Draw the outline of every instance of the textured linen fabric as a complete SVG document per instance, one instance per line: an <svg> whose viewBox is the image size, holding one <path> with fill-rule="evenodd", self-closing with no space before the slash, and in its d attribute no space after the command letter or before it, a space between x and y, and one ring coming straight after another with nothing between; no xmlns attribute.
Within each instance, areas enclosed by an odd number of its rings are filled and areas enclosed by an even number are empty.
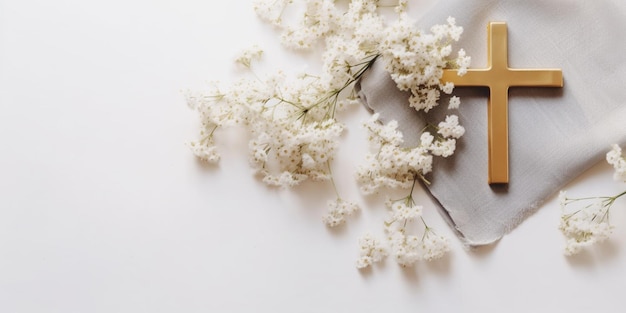
<svg viewBox="0 0 626 313"><path fill-rule="evenodd" d="M427 188L444 210L444 215L467 245L484 245L496 241L514 228L566 184L591 166L602 160L613 143L626 144L626 1L580 0L441 0L417 22L420 28L426 29L435 24L444 24L448 16L456 17L457 24L464 27L463 39L454 47L463 48L472 59L472 68L485 68L487 59L487 24L492 21L507 22L509 68L562 68L564 80L564 88L542 88L512 87L509 92L509 161L510 181L508 185L492 187L487 182L487 104L489 93L487 88L457 87L453 94L461 97L461 106L456 113L467 132L458 142L456 154L447 159L436 158L433 171L427 178L432 182ZM398 89L378 61L358 83L356 88L362 100L373 112L380 112L382 121L397 120L407 144L416 143L425 123L424 116L408 107L408 95ZM433 121L441 121L447 112L446 99L432 115Z"/></svg>

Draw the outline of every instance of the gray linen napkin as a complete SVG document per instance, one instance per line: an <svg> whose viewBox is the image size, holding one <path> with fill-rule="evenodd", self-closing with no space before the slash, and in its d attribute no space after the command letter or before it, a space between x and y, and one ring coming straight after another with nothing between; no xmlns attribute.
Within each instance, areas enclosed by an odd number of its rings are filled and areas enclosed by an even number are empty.
<svg viewBox="0 0 626 313"><path fill-rule="evenodd" d="M461 106L457 112L466 132L458 144L456 154L448 159L437 158L429 178L432 184L426 187L442 207L444 214L465 243L472 246L492 243L513 229L567 183L602 159L613 143L626 144L626 1L593 0L440 0L417 24L422 28L444 23L448 16L454 17L465 32L456 48L464 48L471 57L473 69L486 67L487 24L492 21L502 21L508 24L509 66L513 68L562 68L564 80L564 88L511 88L509 95L509 125L510 181L508 185L493 187L487 184L487 113L488 89L456 87L454 94L461 97ZM379 61L361 78L356 87L363 102L374 112L379 112L383 121L397 120L408 144L416 143L426 122L424 116L408 107L408 95L398 90ZM447 105L441 104L431 118L435 121L442 120Z"/></svg>

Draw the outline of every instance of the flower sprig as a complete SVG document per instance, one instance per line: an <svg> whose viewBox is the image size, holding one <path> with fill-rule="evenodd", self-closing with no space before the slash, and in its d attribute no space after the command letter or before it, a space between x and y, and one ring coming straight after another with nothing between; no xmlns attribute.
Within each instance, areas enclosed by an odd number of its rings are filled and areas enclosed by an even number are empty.
<svg viewBox="0 0 626 313"><path fill-rule="evenodd" d="M409 266L420 260L425 260L430 261L441 257L450 250L449 241L446 237L437 234L434 229L427 224L422 215L423 207L416 204L413 198L413 192L415 184L419 178L415 177L411 190L405 198L394 200L388 199L385 204L389 210L390 215L385 224L385 232L393 255L398 263L404 266ZM423 231L421 235L413 235L409 233L410 222L419 221L423 227Z"/></svg>
<svg viewBox="0 0 626 313"><path fill-rule="evenodd" d="M343 199L334 183L331 168L345 125L339 121L337 113L346 107L359 102L353 86L374 62L382 62L399 89L411 91L410 106L426 113L438 105L441 92L451 94L454 85L440 82L444 68L456 67L462 74L469 65L470 59L461 48L453 58L452 44L458 40L463 30L449 17L444 25L435 25L427 32L418 29L406 13L407 1L400 0L394 8L398 19L388 25L379 12L382 6L379 0L350 0L347 9L342 9L331 0L253 0L253 8L260 18L276 26L285 47L298 50L323 47L321 73L302 73L290 79L283 71L261 75L254 71L254 66L264 55L258 45L246 50L235 58L236 63L248 70L250 74L225 87L216 82L208 91L187 92L188 105L199 113L202 126L199 139L190 143L191 149L198 157L211 163L217 163L220 158L214 137L219 129L238 125L249 131L249 162L265 183L272 186L291 187L308 180L332 182L337 198L327 202L328 210L321 218L328 227L345 224L346 218L359 210L357 203ZM374 151L366 155L364 163L357 168L357 181L365 194L378 192L382 188L410 188L411 192L403 209L422 209L413 202L412 194L417 180L427 181L426 176L432 169L432 160L434 156L447 157L453 154L458 140L465 132L455 114L450 114L435 127L422 133L420 143L414 147L405 147L395 120L383 125L375 114L365 125ZM434 259L447 251L447 241L428 227L420 215L424 228L423 236L407 235L404 226L392 230L390 225L402 224L400 220L385 224L392 253L401 265L413 264L417 259ZM359 268L380 260L385 256L384 242L366 238L362 240ZM286 18L291 5L303 5L300 16ZM451 97L448 109L458 109L460 102L459 97ZM404 222L412 221L415 217L405 216ZM390 205L392 211L398 209L397 205Z"/></svg>
<svg viewBox="0 0 626 313"><path fill-rule="evenodd" d="M608 239L613 231L614 227L610 222L610 210L617 199L626 195L626 190L613 196L601 196L595 197L573 198L568 197L566 191L561 191L559 195L559 202L562 214L559 229L566 238L566 245L564 251L564 255L573 255L581 252L584 248L604 241ZM607 162L615 168L614 178L618 181L626 182L626 161L619 146L614 144L611 151L607 153L606 158Z"/></svg>
<svg viewBox="0 0 626 313"><path fill-rule="evenodd" d="M411 189L407 196L399 199L387 199L385 203L388 210L388 217L384 223L385 240L378 239L368 233L359 239L359 257L355 265L360 269L366 268L390 255L402 266L411 266L421 260L431 261L440 258L450 250L449 240L444 236L437 234L433 228L428 225L422 215L423 207L415 203L413 196L414 188L417 180L422 178L415 176L413 181ZM411 230L415 225L410 225L416 221L423 227L422 234L412 234Z"/></svg>

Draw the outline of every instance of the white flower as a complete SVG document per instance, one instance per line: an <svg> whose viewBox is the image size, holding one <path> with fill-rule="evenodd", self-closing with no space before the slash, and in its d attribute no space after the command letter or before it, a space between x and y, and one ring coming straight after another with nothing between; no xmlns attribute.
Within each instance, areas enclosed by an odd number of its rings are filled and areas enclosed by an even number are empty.
<svg viewBox="0 0 626 313"><path fill-rule="evenodd" d="M385 229L389 245L391 249L391 253L395 258L397 263L403 266L410 266L420 260L425 260L429 261L440 257L450 250L449 241L446 237L438 235L427 225L421 216L423 207L415 204L411 192L407 197L397 200L386 199L385 204L389 210L390 215L385 224ZM420 236L407 234L407 229L410 223L419 219L424 226L424 233Z"/></svg>
<svg viewBox="0 0 626 313"><path fill-rule="evenodd" d="M456 60L456 64L458 67L457 73L460 77L466 74L471 62L471 57L466 55L466 52L462 49L458 50L458 55Z"/></svg>
<svg viewBox="0 0 626 313"><path fill-rule="evenodd" d="M329 227L335 227L344 224L348 216L352 215L360 209L357 204L340 199L338 199L334 201L328 201L328 211L322 218L323 222Z"/></svg>
<svg viewBox="0 0 626 313"><path fill-rule="evenodd" d="M245 67L249 68L251 65L252 61L260 59L263 53L262 49L256 45L253 46L242 51L235 58L235 62L244 66Z"/></svg>
<svg viewBox="0 0 626 313"><path fill-rule="evenodd" d="M411 266L418 261L422 260L431 261L440 258L450 251L450 247L448 238L437 234L430 228L426 227L423 235L419 236L406 234L406 229L402 227L397 228L391 227L386 228L388 237L388 241L391 248L391 253L395 258L397 263L403 266Z"/></svg>
<svg viewBox="0 0 626 313"><path fill-rule="evenodd" d="M369 132L368 140L372 143L374 148L378 149L385 145L400 146L403 142L403 136L401 132L397 129L398 125L397 121L393 120L386 124L382 124L379 120L379 113L376 113L371 116L369 120L363 123L364 128L366 128Z"/></svg>
<svg viewBox="0 0 626 313"><path fill-rule="evenodd" d="M450 250L449 239L444 236L436 234L431 228L426 228L425 233L418 247L419 247L420 258L429 261L440 258L444 255Z"/></svg>
<svg viewBox="0 0 626 313"><path fill-rule="evenodd" d="M605 241L612 234L613 227L609 222L609 210L616 197L603 197L593 198L573 199L567 198L565 192L561 192L559 196L559 202L562 210L562 214L559 229L566 238L566 246L564 252L567 255L572 255L578 253L585 247L597 243ZM591 200L591 203L575 210L566 210L566 206L574 202Z"/></svg>
<svg viewBox="0 0 626 313"><path fill-rule="evenodd" d="M412 93L409 99L409 105L419 111L429 112L432 108L436 107L439 103L440 95L440 90L433 88L421 88L417 90L412 90Z"/></svg>
<svg viewBox="0 0 626 313"><path fill-rule="evenodd" d="M446 93L452 93L453 84L440 84L440 79L443 73L443 69L450 63L447 57L451 52L450 42L458 41L463 29L456 26L453 18L447 19L448 25L436 25L431 28L432 34L425 34L416 28L414 22L403 13L397 21L386 28L384 36L378 47L381 57L386 69L400 90L407 90L411 92L409 103L412 108L426 112L438 105L440 89ZM465 58L457 62L466 62Z"/></svg>
<svg viewBox="0 0 626 313"><path fill-rule="evenodd" d="M393 253L397 263L403 266L411 266L415 263L420 260L419 251L418 253L419 238L413 235L407 236L402 233L398 232L395 237L394 242L398 243L393 247Z"/></svg>
<svg viewBox="0 0 626 313"><path fill-rule="evenodd" d="M288 171L284 171L276 175L272 174L268 172L262 171L264 175L263 182L271 186L290 187L295 186L299 184L303 181L307 179L307 176L303 174L293 173Z"/></svg>
<svg viewBox="0 0 626 313"><path fill-rule="evenodd" d="M614 196L575 198L568 198L565 191L560 191L558 199L562 214L559 229L566 238L566 246L564 250L564 255L571 255L579 253L584 248L590 246L596 243L602 242L609 238L613 230L613 226L609 222L609 217L610 209L615 201L619 198L626 195L626 190ZM606 157L607 162L614 167L615 171L614 178L619 181L626 181L626 161L622 155L622 149L615 143L607 154ZM567 207L573 204L580 204L573 209Z"/></svg>
<svg viewBox="0 0 626 313"><path fill-rule="evenodd" d="M461 126L459 124L458 120L458 116L454 115L446 116L446 119L438 124L438 133L442 135L445 138L454 138L458 139L465 133L465 129Z"/></svg>
<svg viewBox="0 0 626 313"><path fill-rule="evenodd" d="M253 8L257 15L262 19L267 21L276 26L281 25L282 21L281 16L283 11L287 5L294 0L253 0L252 2Z"/></svg>
<svg viewBox="0 0 626 313"><path fill-rule="evenodd" d="M418 217L422 215L423 206L415 205L412 200L406 200L396 201L392 203L390 207L391 209L391 217L393 221L401 221L399 220L407 221L411 221Z"/></svg>
<svg viewBox="0 0 626 313"><path fill-rule="evenodd" d="M440 89L446 94L451 94L454 88L454 83L450 82L446 82L445 84L440 84Z"/></svg>
<svg viewBox="0 0 626 313"><path fill-rule="evenodd" d="M448 109L452 110L453 109L458 109L460 105L460 98L456 96L452 96L449 101L449 104Z"/></svg>
<svg viewBox="0 0 626 313"><path fill-rule="evenodd" d="M356 267L360 269L365 268L375 263L380 261L388 255L388 251L386 247L383 242L375 238L370 234L366 234L359 239L359 257L356 263Z"/></svg>
<svg viewBox="0 0 626 313"><path fill-rule="evenodd" d="M339 13L332 0L307 0L305 3L305 10L299 22L296 26L287 26L281 36L282 43L287 47L297 49L309 49L321 38L334 30L336 21L339 20Z"/></svg>
<svg viewBox="0 0 626 313"><path fill-rule="evenodd" d="M456 140L454 139L448 139L444 140L439 140L434 142L429 148L433 155L437 156L448 157L455 153L454 152L456 148Z"/></svg>
<svg viewBox="0 0 626 313"><path fill-rule="evenodd" d="M454 142L448 144L449 140L433 142L434 138L427 131L421 135L421 141L418 146L411 148L402 147L402 133L397 130L397 121L391 121L385 125L377 121L378 115L374 114L364 125L370 134L368 138L374 151L366 155L365 162L357 166L357 180L363 193L370 194L375 192L384 187L395 188L407 188L412 186L415 178L425 175L432 170L432 157L431 153L446 156L451 155L454 151Z"/></svg>
<svg viewBox="0 0 626 313"><path fill-rule="evenodd" d="M420 145L424 146L425 147L430 147L432 144L434 140L434 136L429 132L425 131L427 132L423 132L420 136Z"/></svg>
<svg viewBox="0 0 626 313"><path fill-rule="evenodd" d="M622 156L622 151L620 147L616 144L612 145L612 150L607 153L606 158L607 162L614 167L615 172L614 173L614 180L626 182L626 160L624 156Z"/></svg>
<svg viewBox="0 0 626 313"><path fill-rule="evenodd" d="M220 155L217 150L217 147L213 144L212 140L208 140L204 142L200 141L192 141L188 144L193 153L196 157L209 163L217 163L220 159Z"/></svg>

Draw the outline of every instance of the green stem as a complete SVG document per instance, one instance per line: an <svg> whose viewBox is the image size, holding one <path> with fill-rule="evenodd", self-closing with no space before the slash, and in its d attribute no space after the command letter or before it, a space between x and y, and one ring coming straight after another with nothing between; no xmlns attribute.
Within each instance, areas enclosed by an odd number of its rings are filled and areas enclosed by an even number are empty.
<svg viewBox="0 0 626 313"><path fill-rule="evenodd" d="M330 163L327 159L326 163L328 171L330 176L330 180L334 190L336 194L338 199L342 199L341 198L339 194L338 189L334 180L330 164Z"/></svg>
<svg viewBox="0 0 626 313"><path fill-rule="evenodd" d="M623 196L626 195L626 190L621 193L613 197L614 200L612 201L614 201Z"/></svg>
<svg viewBox="0 0 626 313"><path fill-rule="evenodd" d="M425 228L424 231L422 238L422 241L424 241L426 237L431 230L431 229L426 223L423 217L421 215L420 218Z"/></svg>
<svg viewBox="0 0 626 313"><path fill-rule="evenodd" d="M409 196L412 197L413 192L416 184L417 178L418 175L415 175L414 177L412 186L410 192Z"/></svg>
<svg viewBox="0 0 626 313"><path fill-rule="evenodd" d="M204 137L200 140L201 143L205 143L206 141L211 139L213 137L214 133L219 126L220 125L215 125L211 131L210 130L209 134Z"/></svg>

